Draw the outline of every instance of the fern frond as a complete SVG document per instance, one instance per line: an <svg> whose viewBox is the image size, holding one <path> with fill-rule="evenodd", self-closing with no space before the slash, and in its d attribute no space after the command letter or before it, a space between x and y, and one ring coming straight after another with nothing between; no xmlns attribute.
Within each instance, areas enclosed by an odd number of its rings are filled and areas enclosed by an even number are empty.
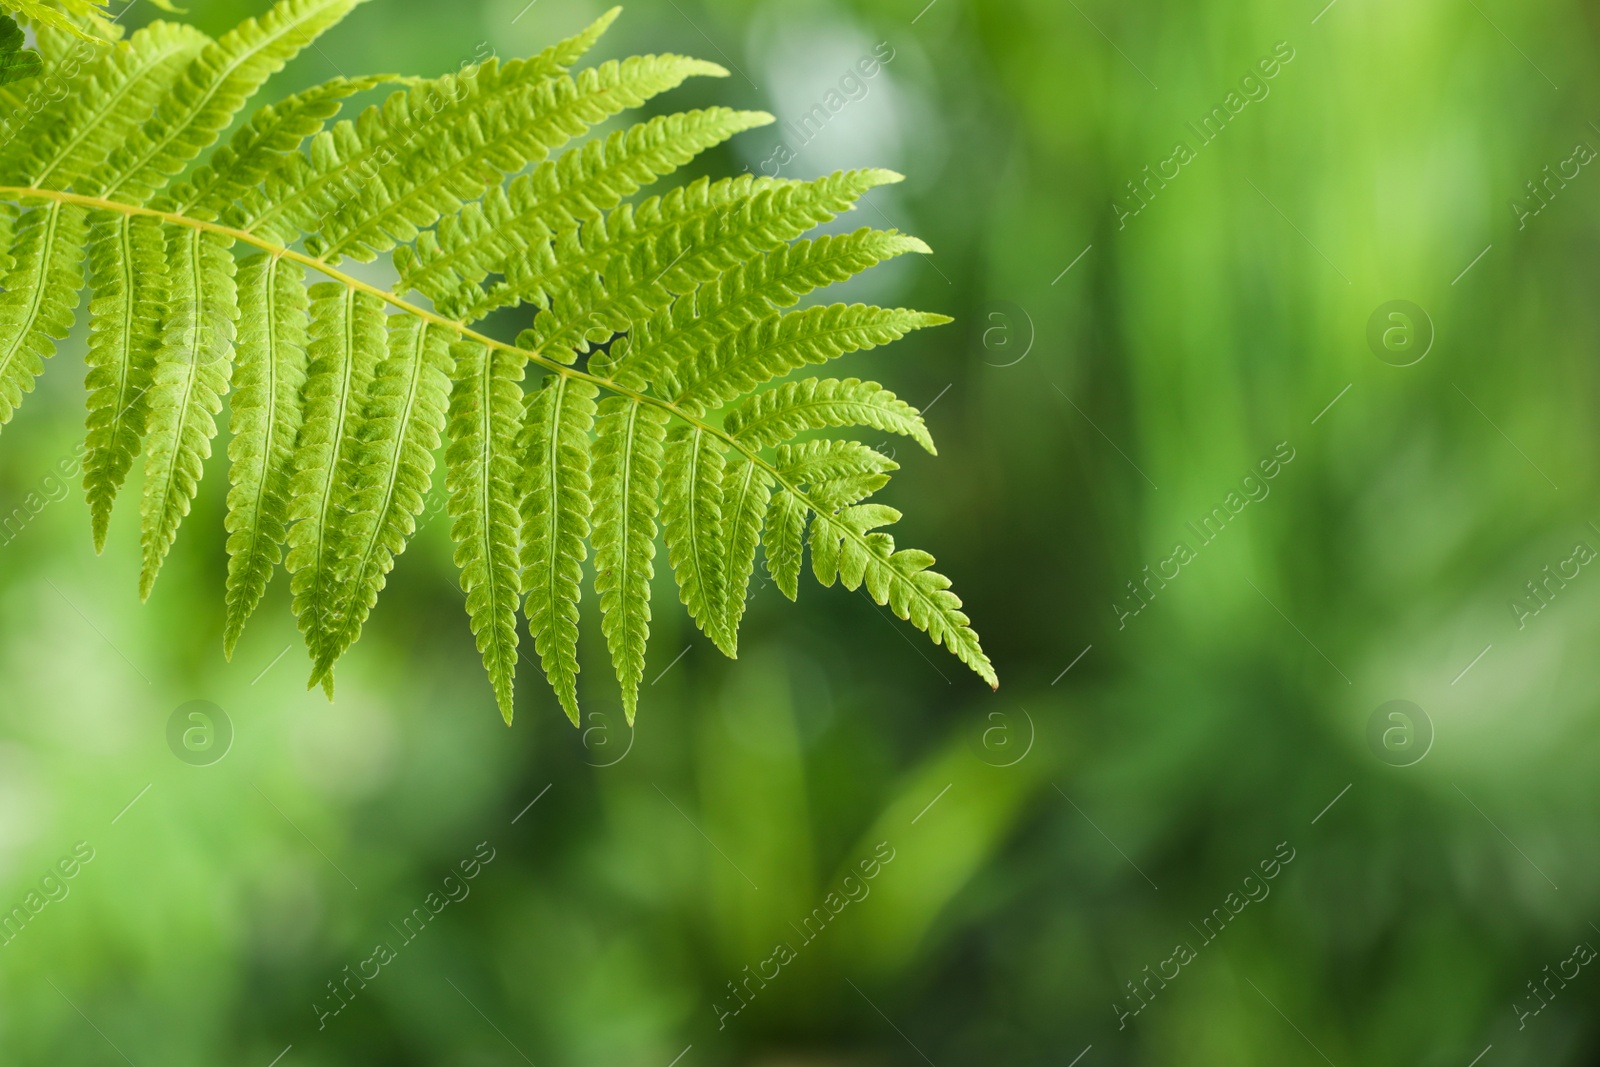
<svg viewBox="0 0 1600 1067"><path fill-rule="evenodd" d="M896 551L892 535L871 531L899 520L901 513L887 506L870 504L847 508L836 515L816 514L812 524L810 540L814 572L823 586L831 586L836 578L848 589L855 590L864 583L873 600L925 632L937 643L942 643L995 689L999 684L990 660L983 652L956 595L949 591L950 579L929 569L935 558L919 550Z"/></svg>
<svg viewBox="0 0 1600 1067"><path fill-rule="evenodd" d="M90 303L90 332L86 384L88 400L87 447L83 461L83 482L90 510L95 551L103 551L113 503L143 444L151 399L148 395L161 345L161 320L166 308L164 239L159 225L154 219L104 212L92 222L89 240L89 286L95 295Z"/></svg>
<svg viewBox="0 0 1600 1067"><path fill-rule="evenodd" d="M141 508L143 555L140 589L142 598L148 599L161 566L194 499L217 430L215 419L230 383L233 339L238 314L230 238L197 230L170 229L166 235L165 272L168 300L161 328L161 342L151 387L144 495Z"/></svg>
<svg viewBox="0 0 1600 1067"><path fill-rule="evenodd" d="M700 426L678 425L668 433L662 508L662 519L670 562L679 587L680 599L697 625L727 654L733 656L734 642L725 629L727 584L726 574L728 551L723 514L723 482L726 446Z"/></svg>
<svg viewBox="0 0 1600 1067"><path fill-rule="evenodd" d="M308 375L304 391L302 424L297 443L290 489L288 548L285 565L290 574L293 609L315 666L322 661L338 624L337 517L350 510L363 418L362 401L386 348L386 326L382 303L370 294L333 282L315 284L309 289L311 314Z"/></svg>
<svg viewBox="0 0 1600 1067"><path fill-rule="evenodd" d="M141 128L134 129L126 142L97 173L94 190L107 198L132 203L145 203L215 139L266 79L364 0L281 0L259 20L250 19L200 50L172 90Z"/></svg>
<svg viewBox="0 0 1600 1067"><path fill-rule="evenodd" d="M590 383L552 374L528 402L524 469L526 473L522 507L524 584L528 595L525 612L545 673L574 726L580 724L576 689L580 584L592 511L590 439L598 390Z"/></svg>
<svg viewBox="0 0 1600 1067"><path fill-rule="evenodd" d="M884 488L897 464L858 441L814 439L816 432L856 425L934 445L920 414L879 385L854 378L791 378L795 372L948 320L912 310L812 302L810 295L901 254L929 252L915 237L874 230L806 238L898 174L861 169L807 181L737 176L644 195L649 186L769 115L721 108L662 115L591 138L595 125L719 66L673 55L633 57L572 71L616 12L528 60L486 61L430 80L342 76L255 111L202 160L262 81L362 0L284 0L217 40L160 22L95 55L58 27L37 24L46 70L84 69L72 92L28 107L2 83L18 42L0 15L0 100L26 112L0 151L0 426L7 422L73 320L87 251L90 320L85 486L97 550L136 454L144 453L141 594L147 596L197 493L225 392L233 388L224 651L229 656L282 560L312 677L332 694L334 665L357 640L429 500L448 510L470 625L504 719L513 715L519 607L558 702L578 722L580 587L591 548L602 629L631 723L645 666L658 536L691 619L733 657L759 548L782 594L794 599L807 543L818 580L860 588L944 644L992 685L995 675L946 580L880 530L900 513L865 500ZM390 253L398 281L387 292L339 267ZM516 345L472 328L487 313L523 305ZM401 87L351 120L336 120L345 100L386 80ZM90 28L94 4L64 0L52 9L78 30ZM433 490L434 454L446 443L445 485ZM544 372L524 387L529 362Z"/></svg>
<svg viewBox="0 0 1600 1067"><path fill-rule="evenodd" d="M783 443L806 431L849 426L863 426L911 437L932 455L937 451L920 413L878 384L854 379L808 379L785 383L752 397L725 418L724 429L738 440L756 449Z"/></svg>
<svg viewBox="0 0 1600 1067"><path fill-rule="evenodd" d="M518 641L516 615L520 595L518 505L520 471L517 445L524 404L520 383L525 375L526 354L464 341L456 347L455 384L450 401L451 444L448 455L447 491L455 554L471 626L503 716L509 726L512 718Z"/></svg>
<svg viewBox="0 0 1600 1067"><path fill-rule="evenodd" d="M394 259L400 277L393 290L399 294L414 290L429 296L446 314L464 313L471 294L489 274L501 272L511 256L546 233L575 229L616 207L623 199L677 169L702 152L744 130L772 122L769 114L717 108L655 118L590 142L515 179L504 191L495 186L481 202L468 203L460 212L444 217L436 230L422 233L414 246L397 247Z"/></svg>
<svg viewBox="0 0 1600 1067"><path fill-rule="evenodd" d="M353 479L340 514L333 519L337 556L332 630L317 655L309 685L321 682L331 691L334 664L357 639L397 557L413 533L431 483L434 459L445 425L452 367L449 336L443 329L403 315L388 320L388 357L378 364L363 401L359 436L352 448Z"/></svg>
<svg viewBox="0 0 1600 1067"><path fill-rule="evenodd" d="M669 417L664 410L625 396L613 396L601 401L594 448L595 586L600 602L603 629L621 689L622 702L628 722L634 722L651 616L650 601L664 443Z"/></svg>
<svg viewBox="0 0 1600 1067"><path fill-rule="evenodd" d="M5 275L4 292L0 294L0 428L9 422L25 394L33 390L36 377L43 371L43 360L54 354L54 341L65 338L71 328L83 281L84 246L87 239L87 212L80 206L53 201L24 209L16 223L11 244L12 267Z"/></svg>
<svg viewBox="0 0 1600 1067"><path fill-rule="evenodd" d="M262 254L241 263L238 282L240 312L238 358L234 373L230 446L231 480L226 521L228 562L224 651L228 658L265 591L275 566L281 561L288 517L289 485L302 416L300 394L306 378L306 351L309 317L303 267L282 257Z"/></svg>

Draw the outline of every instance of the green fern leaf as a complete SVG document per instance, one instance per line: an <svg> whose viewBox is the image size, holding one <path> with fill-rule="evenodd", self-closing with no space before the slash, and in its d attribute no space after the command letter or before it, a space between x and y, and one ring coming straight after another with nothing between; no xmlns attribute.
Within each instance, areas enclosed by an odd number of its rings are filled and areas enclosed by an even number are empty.
<svg viewBox="0 0 1600 1067"><path fill-rule="evenodd" d="M170 229L166 235L167 313L161 324L161 342L151 387L144 495L141 508L143 555L140 590L142 598L148 599L163 562L196 495L216 429L215 417L229 388L234 333L238 315L230 238L197 230Z"/></svg>
<svg viewBox="0 0 1600 1067"><path fill-rule="evenodd" d="M669 418L663 410L620 395L601 401L594 448L595 584L602 612L602 625L621 690L623 707L629 724L634 723L651 617L650 598L665 437Z"/></svg>
<svg viewBox="0 0 1600 1067"><path fill-rule="evenodd" d="M155 219L105 212L93 222L89 239L89 284L95 295L90 304L90 334L86 383L88 399L87 446L83 461L84 486L90 510L96 553L103 550L114 501L143 444L150 404L149 392L161 343L161 315L164 305L166 268L163 233Z"/></svg>
<svg viewBox="0 0 1600 1067"><path fill-rule="evenodd" d="M238 286L240 310L238 358L234 373L230 447L231 477L226 528L229 534L224 651L229 659L249 617L253 614L281 557L286 531L290 477L301 420L300 393L305 381L309 302L301 266L280 256L257 255L240 266Z"/></svg>
<svg viewBox="0 0 1600 1067"><path fill-rule="evenodd" d="M916 550L896 551L890 534L871 531L899 520L901 514L893 508L867 504L846 509L836 515L817 514L812 523L810 539L814 572L823 586L831 586L836 578L848 589L855 590L864 583L873 600L925 632L937 643L942 643L995 689L999 684L990 660L983 652L958 597L949 591L950 580L929 569L935 560L929 554Z"/></svg>
<svg viewBox="0 0 1600 1067"><path fill-rule="evenodd" d="M670 562L679 586L680 598L694 621L727 655L734 655L734 639L725 629L728 549L723 513L724 445L700 426L679 425L668 432L662 512L663 526Z"/></svg>
<svg viewBox="0 0 1600 1067"><path fill-rule="evenodd" d="M876 383L850 379L843 380L810 378L784 384L750 398L726 418L723 428L736 439L753 448L769 447L787 441L805 431L848 426L866 426L911 437L932 455L937 451L919 412Z"/></svg>
<svg viewBox="0 0 1600 1067"><path fill-rule="evenodd" d="M448 456L448 508L453 520L452 533L471 625L503 717L509 726L513 713L515 668L518 660L516 612L520 596L518 508L519 478L518 430L524 410L520 383L525 375L526 354L465 341L457 346L454 389L450 402L451 445Z"/></svg>
<svg viewBox="0 0 1600 1067"><path fill-rule="evenodd" d="M369 294L331 281L310 287L311 315L308 376L304 391L303 422L298 437L290 488L288 548L285 565L290 574L294 612L315 666L335 639L339 611L337 519L350 509L363 419L362 403L386 347L386 326L382 303Z"/></svg>
<svg viewBox="0 0 1600 1067"><path fill-rule="evenodd" d="M556 373L528 400L522 514L524 535L522 561L527 596L526 615L545 672L574 726L579 724L576 684L580 583L591 516L590 439L598 390L589 383Z"/></svg>
<svg viewBox="0 0 1600 1067"><path fill-rule="evenodd" d="M25 209L16 223L11 245L13 265L5 275L4 292L0 294L0 428L7 424L45 366L42 361L55 353L54 340L64 339L71 328L83 281L84 246L87 240L87 212L81 207L54 201Z"/></svg>
<svg viewBox="0 0 1600 1067"><path fill-rule="evenodd" d="M568 73L616 14L527 60L491 60L430 80L342 76L248 115L228 142L201 159L267 77L361 0L286 0L219 39L158 22L85 61L69 29L92 30L96 4L66 0L50 7L68 28L35 23L46 70L83 69L71 92L36 106L0 82L0 102L27 114L0 153L0 426L7 422L73 321L87 250L90 321L85 485L97 549L136 454L144 453L141 592L146 597L197 493L225 392L233 387L224 652L230 654L281 558L316 683L332 692L334 664L357 639L426 508L448 510L469 620L503 717L512 715L520 606L556 697L576 723L581 573L592 547L601 626L631 723L644 674L658 533L689 616L732 657L759 547L782 594L794 599L807 542L818 579L866 589L994 683L994 673L956 599L925 553L897 550L883 527L900 513L863 502L885 486L897 464L858 441L806 439L816 432L857 425L934 445L919 414L877 384L853 378L786 380L795 372L948 320L918 311L808 302L808 295L925 244L891 230L805 238L897 174L862 169L804 182L743 176L634 197L699 154L771 116L718 108L660 116L592 138L593 126L719 66L674 56L639 56ZM398 279L390 293L339 269L340 259L370 260L389 252ZM489 312L525 304L515 346L471 328ZM334 121L345 99L386 79L402 87L351 121ZM447 441L448 477L431 493L433 454ZM0 71L18 43L0 19ZM536 389L522 387L528 362L547 372Z"/></svg>
<svg viewBox="0 0 1600 1067"><path fill-rule="evenodd" d="M310 684L322 683L331 690L334 664L357 639L398 556L413 533L431 484L434 456L445 426L452 365L449 336L444 330L409 317L389 319L388 357L378 364L364 398L359 435L351 453L354 477L334 529L337 549L333 627L316 658Z"/></svg>

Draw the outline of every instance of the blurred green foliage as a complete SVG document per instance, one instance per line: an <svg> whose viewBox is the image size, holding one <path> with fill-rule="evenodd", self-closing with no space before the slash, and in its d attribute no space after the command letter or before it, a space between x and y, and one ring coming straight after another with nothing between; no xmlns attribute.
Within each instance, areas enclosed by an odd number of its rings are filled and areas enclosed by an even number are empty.
<svg viewBox="0 0 1600 1067"><path fill-rule="evenodd" d="M889 502L914 501L903 540L932 549L961 592L1004 682L995 695L859 595L809 586L794 609L765 588L751 607L741 660L726 662L687 623L664 585L636 735L597 686L578 732L531 677L507 732L477 666L441 523L413 543L345 670L337 703L300 691L300 652L280 581L231 665L220 656L223 470L216 461L154 598L138 604L135 520L122 508L106 559L92 556L86 507L61 477L81 436L81 333L58 358L0 447L0 513L41 505L0 552L0 905L21 904L81 841L95 854L0 952L0 1062L22 1064L436 1064L701 1065L1056 1064L1289 1063L1468 1065L1580 1064L1596 1055L1595 974L1549 981L1580 941L1600 945L1600 858L1593 848L1600 578L1546 579L1582 543L1598 546L1595 269L1600 175L1557 178L1536 215L1528 186L1599 140L1594 8L1576 4L1070 2L676 0L631 7L603 45L605 56L676 50L730 65L727 82L683 89L662 106L751 105L793 122L883 43L894 57L782 170L789 177L875 164L909 175L848 221L914 231L938 254L878 269L851 296L954 314L958 321L852 365L927 409L940 457L907 455ZM279 95L337 73L446 71L479 49L522 55L592 20L601 4L380 0L364 7L268 87ZM196 698L225 709L236 735L222 761L191 767L167 750L168 717ZM1424 360L1396 368L1368 349L1368 317L1397 298L1425 308L1436 336ZM1373 711L1392 698L1414 701L1432 721L1432 748L1408 767L1368 742ZM1283 442L1296 457L1209 542L1189 530ZM411 943L397 929L483 841L497 856ZM1200 927L1283 842L1296 856L1211 942ZM810 941L801 925L882 843L894 856ZM318 1004L382 942L403 947L319 1029ZM706 169L759 169L787 134L779 126L745 135ZM1196 554L1130 618L1131 590L1182 541ZM1134 216L1127 184L1174 157L1180 141L1195 151ZM215 34L261 5L213 0L191 17ZM1233 92L1249 99L1208 144L1190 127ZM1240 84L1282 42L1295 56L1257 91ZM795 957L764 985L749 977L783 942ZM1196 951L1176 979L1150 982L1181 942Z"/></svg>

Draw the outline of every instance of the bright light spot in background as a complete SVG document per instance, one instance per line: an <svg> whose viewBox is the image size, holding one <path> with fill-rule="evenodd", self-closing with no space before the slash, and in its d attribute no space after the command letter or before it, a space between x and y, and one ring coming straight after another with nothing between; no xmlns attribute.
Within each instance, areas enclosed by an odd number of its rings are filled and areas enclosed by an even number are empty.
<svg viewBox="0 0 1600 1067"><path fill-rule="evenodd" d="M841 169L875 166L906 171L905 135L908 102L895 66L904 62L909 41L877 37L845 16L821 6L770 10L753 22L746 48L758 73L754 73L778 122L740 139L739 150L753 172L773 175L773 152L782 141L795 155L777 176L805 179ZM879 60L892 56L872 77L862 77L856 65L864 59ZM806 115L828 114L820 130L800 125ZM837 110L830 113L826 105L831 91Z"/></svg>
<svg viewBox="0 0 1600 1067"><path fill-rule="evenodd" d="M54 828L54 804L38 773L39 755L22 745L11 743L0 743L0 884L9 884L15 880L22 852L40 837L43 830ZM62 847L70 847L70 841Z"/></svg>
<svg viewBox="0 0 1600 1067"><path fill-rule="evenodd" d="M921 131L937 129L932 107L917 88L928 69L916 38L905 27L879 32L826 5L772 5L756 13L745 41L749 72L760 87L763 107L775 116L776 123L744 134L733 143L739 159L753 174L807 180L845 169L880 167L916 175L920 187L935 180L946 151L940 136L923 136ZM803 302L896 303L924 273L937 269L913 254L895 259ZM919 226L904 208L901 187L889 186L871 191L856 210L814 232L848 232L864 226L917 233Z"/></svg>

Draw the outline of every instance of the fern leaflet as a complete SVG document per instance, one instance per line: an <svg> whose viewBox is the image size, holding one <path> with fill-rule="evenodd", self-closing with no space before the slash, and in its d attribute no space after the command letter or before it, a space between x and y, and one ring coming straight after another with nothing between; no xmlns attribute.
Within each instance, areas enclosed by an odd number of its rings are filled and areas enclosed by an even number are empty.
<svg viewBox="0 0 1600 1067"><path fill-rule="evenodd" d="M525 374L526 354L466 341L458 346L455 387L450 410L452 437L449 458L449 509L454 521L452 530L470 621L503 716L509 725L513 710L513 683L517 654L516 611L519 597L517 488L520 475L516 446L523 401L520 383Z"/></svg>
<svg viewBox="0 0 1600 1067"><path fill-rule="evenodd" d="M300 397L306 381L306 351L309 314L302 267L279 256L257 255L245 261L240 268L240 338L232 404L231 479L227 519L229 561L224 651L229 657L281 559L288 518L289 483L302 416Z"/></svg>
<svg viewBox="0 0 1600 1067"><path fill-rule="evenodd" d="M546 674L574 725L580 723L576 692L580 582L591 516L590 441L597 390L590 383L554 374L528 399L522 516L524 530L522 563L527 591L526 615Z"/></svg>

